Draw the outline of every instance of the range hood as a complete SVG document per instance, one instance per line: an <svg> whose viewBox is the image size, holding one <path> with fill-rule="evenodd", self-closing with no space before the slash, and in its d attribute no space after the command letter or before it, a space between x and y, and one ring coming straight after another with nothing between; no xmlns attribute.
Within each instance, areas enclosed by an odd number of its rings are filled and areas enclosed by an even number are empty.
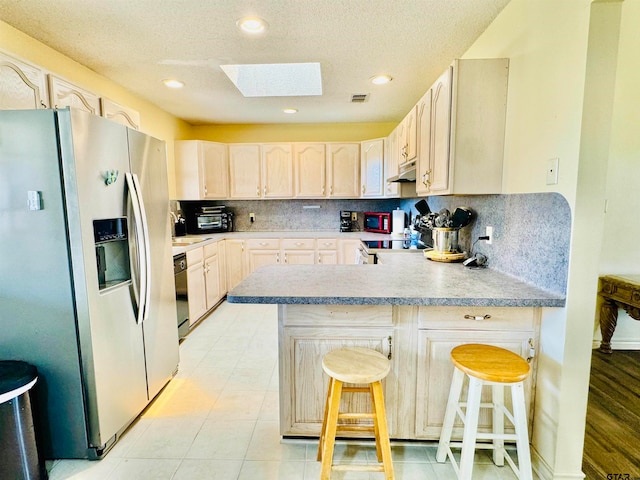
<svg viewBox="0 0 640 480"><path fill-rule="evenodd" d="M405 168L407 169L402 169L398 175L388 178L387 182L416 182L416 168L415 163Z"/></svg>

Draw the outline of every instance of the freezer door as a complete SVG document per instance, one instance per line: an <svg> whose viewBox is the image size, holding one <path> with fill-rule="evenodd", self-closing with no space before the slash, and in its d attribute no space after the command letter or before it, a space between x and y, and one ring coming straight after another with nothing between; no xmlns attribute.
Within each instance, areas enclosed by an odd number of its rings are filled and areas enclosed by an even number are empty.
<svg viewBox="0 0 640 480"><path fill-rule="evenodd" d="M0 227L0 315L0 358L25 361L37 367L39 377L34 389L39 397L33 406L42 437L41 447L45 458L86 457L87 447L84 399L78 350L71 274L67 246L67 233L58 154L58 138L53 110L0 111L0 113ZM29 204L27 192L33 192L41 201Z"/></svg>
<svg viewBox="0 0 640 480"><path fill-rule="evenodd" d="M59 122L61 158L65 190L71 260L74 278L79 340L89 423L88 429L91 446L100 448L137 416L147 404L147 395L142 328L138 323L131 296L131 282L122 282L110 288L99 288L99 257L94 237L94 220L126 217L126 200L125 173L129 171L129 157L126 127L96 116L77 110L62 110L57 113Z"/></svg>
<svg viewBox="0 0 640 480"><path fill-rule="evenodd" d="M171 378L176 372L179 360L178 337L176 319L175 286L173 272L166 159L166 147L164 142L134 130L128 129L131 172L137 176L142 193L142 201L146 214L149 237L150 274L147 281L150 291L147 314L143 326L149 398L153 398Z"/></svg>

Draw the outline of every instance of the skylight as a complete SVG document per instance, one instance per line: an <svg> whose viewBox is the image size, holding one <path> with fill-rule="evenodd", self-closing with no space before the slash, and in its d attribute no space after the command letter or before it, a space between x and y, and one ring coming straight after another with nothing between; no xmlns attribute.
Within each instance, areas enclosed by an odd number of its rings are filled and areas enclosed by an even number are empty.
<svg viewBox="0 0 640 480"><path fill-rule="evenodd" d="M245 97L307 96L322 95L322 84L320 63L289 63L287 64L255 64L221 65L223 71Z"/></svg>

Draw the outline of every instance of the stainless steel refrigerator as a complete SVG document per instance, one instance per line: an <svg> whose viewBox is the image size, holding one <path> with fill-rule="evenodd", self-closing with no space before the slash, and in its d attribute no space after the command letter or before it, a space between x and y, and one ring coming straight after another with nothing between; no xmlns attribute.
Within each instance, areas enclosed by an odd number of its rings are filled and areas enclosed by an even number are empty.
<svg viewBox="0 0 640 480"><path fill-rule="evenodd" d="M0 359L20 359L38 367L35 410L45 458L100 458L177 371L179 355L169 217L165 143L111 121L81 111L65 110L0 111Z"/></svg>

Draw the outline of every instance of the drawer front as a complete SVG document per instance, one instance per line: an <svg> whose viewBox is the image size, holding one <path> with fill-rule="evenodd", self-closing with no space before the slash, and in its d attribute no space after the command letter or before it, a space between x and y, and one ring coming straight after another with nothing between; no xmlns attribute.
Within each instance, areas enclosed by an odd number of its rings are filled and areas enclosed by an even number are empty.
<svg viewBox="0 0 640 480"><path fill-rule="evenodd" d="M187 266L189 267L194 265L198 263L203 263L203 247L199 247L186 251Z"/></svg>
<svg viewBox="0 0 640 480"><path fill-rule="evenodd" d="M213 255L219 254L218 253L218 242L214 242L216 243L211 243L206 245L203 247L204 253L204 257L207 258Z"/></svg>
<svg viewBox="0 0 640 480"><path fill-rule="evenodd" d="M329 239L321 238L317 240L317 248L321 250L336 250L337 248L337 239Z"/></svg>
<svg viewBox="0 0 640 480"><path fill-rule="evenodd" d="M315 249L315 239L283 239L281 245L282 249L287 250L311 250Z"/></svg>
<svg viewBox="0 0 640 480"><path fill-rule="evenodd" d="M279 239L276 238L272 239L248 239L246 243L248 249L279 249L279 245L280 243Z"/></svg>
<svg viewBox="0 0 640 480"><path fill-rule="evenodd" d="M484 330L530 330L535 328L539 314L539 310L531 307L420 307L418 317L418 328L439 329Z"/></svg>

